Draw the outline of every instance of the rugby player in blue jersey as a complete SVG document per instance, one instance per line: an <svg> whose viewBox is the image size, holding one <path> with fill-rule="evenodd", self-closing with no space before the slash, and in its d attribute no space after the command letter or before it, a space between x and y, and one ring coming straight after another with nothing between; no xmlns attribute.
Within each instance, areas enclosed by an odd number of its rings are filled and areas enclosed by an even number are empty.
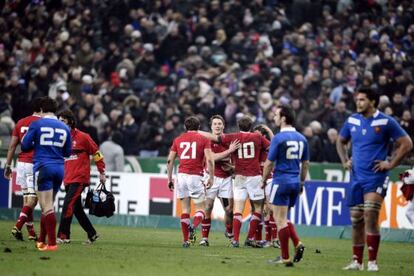
<svg viewBox="0 0 414 276"><path fill-rule="evenodd" d="M34 149L33 164L33 168L34 182L36 186L38 198L42 211L41 224L41 230L37 244L37 248L41 251L53 251L57 250L56 239L56 220L53 206L54 200L54 195L58 190L62 182L64 174L64 157L69 157L71 152L71 136L69 127L58 119L54 114L57 110L57 105L56 101L48 97L44 97L41 102L42 119L32 123L22 140L21 147L23 151ZM46 234L49 242L45 244Z"/></svg>
<svg viewBox="0 0 414 276"><path fill-rule="evenodd" d="M337 141L337 150L344 168L349 169L351 173L351 186L350 193L346 196L350 210L352 226L353 261L342 269L347 270L364 270L362 259L365 243L367 244L369 257L367 271L378 271L377 255L380 242L379 215L383 200L386 194L388 186L388 171L398 166L403 158L412 148L412 141L407 134L393 118L377 110L379 95L373 90L369 88L362 88L357 90L355 98L357 113L351 115L344 123ZM391 158L386 157L391 144L395 144L395 150ZM351 141L352 149L351 158L348 157L348 145Z"/></svg>
<svg viewBox="0 0 414 276"><path fill-rule="evenodd" d="M294 266L289 256L289 241L293 236L297 237L293 224L288 221L287 217L289 208L294 206L299 195L303 189L304 182L307 175L309 164L309 150L306 138L293 127L294 121L294 112L290 107L284 106L279 106L276 110L274 119L277 126L280 127L280 132L273 137L271 143L267 159L264 164L262 179L262 188L266 186L268 177L273 168L275 162L272 185L270 192L269 202L272 203L273 214L277 225L281 251L281 255L274 260L269 263L284 264L287 266ZM295 250L294 262L299 262L302 258L305 246L298 240Z"/></svg>

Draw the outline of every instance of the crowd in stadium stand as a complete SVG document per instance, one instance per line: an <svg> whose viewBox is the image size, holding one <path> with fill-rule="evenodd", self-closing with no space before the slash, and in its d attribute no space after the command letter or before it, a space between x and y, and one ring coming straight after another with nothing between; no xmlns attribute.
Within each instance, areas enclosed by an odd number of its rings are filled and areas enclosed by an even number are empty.
<svg viewBox="0 0 414 276"><path fill-rule="evenodd" d="M414 95L413 68L414 46L414 1L342 0L337 1L217 0L157 0L153 1L99 0L24 1L4 1L0 6L0 123L1 147L6 149L13 122L31 113L30 103L33 98L47 95L58 100L61 109L68 107L77 114L79 129L88 132L99 145L109 139L116 130L124 134L121 143L126 155L137 155L143 157L166 156L174 137L183 131L183 120L188 114L200 117L204 129L208 131L208 119L215 114L221 114L226 120L227 132L235 130L237 119L244 114L250 114L257 123L264 123L275 130L273 119L275 106L280 103L291 105L297 112L297 127L309 140L311 151L311 161L339 162L335 147L337 133L345 119L355 110L353 94L358 86L371 86L381 94L380 110L395 117L409 134L414 139Z"/></svg>

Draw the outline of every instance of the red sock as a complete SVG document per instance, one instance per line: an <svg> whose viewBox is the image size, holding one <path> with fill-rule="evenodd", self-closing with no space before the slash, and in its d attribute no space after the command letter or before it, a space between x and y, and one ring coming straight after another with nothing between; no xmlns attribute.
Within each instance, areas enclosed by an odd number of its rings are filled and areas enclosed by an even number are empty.
<svg viewBox="0 0 414 276"><path fill-rule="evenodd" d="M200 223L201 223L205 216L204 212L200 210L196 212L193 219L193 227L196 228L197 228Z"/></svg>
<svg viewBox="0 0 414 276"><path fill-rule="evenodd" d="M184 241L184 242L188 241L189 237L189 230L188 228L190 224L190 215L187 213L183 213L181 216L181 227L183 235Z"/></svg>
<svg viewBox="0 0 414 276"><path fill-rule="evenodd" d="M23 207L20 214L16 224L15 226L20 230L21 230L23 226L28 219L28 215L32 210L32 208L28 206L23 206Z"/></svg>
<svg viewBox="0 0 414 276"><path fill-rule="evenodd" d="M288 220L288 225L290 234L290 238L291 238L293 243L295 247L299 244L300 240L296 232L294 225L289 221Z"/></svg>
<svg viewBox="0 0 414 276"><path fill-rule="evenodd" d="M240 213L235 213L233 217L233 227L234 241L239 242L240 228L241 230L242 220L242 214Z"/></svg>
<svg viewBox="0 0 414 276"><path fill-rule="evenodd" d="M45 243L46 237L46 230L45 219L45 215L42 214L41 217L40 229L40 233L38 239L39 242L41 242Z"/></svg>
<svg viewBox="0 0 414 276"><path fill-rule="evenodd" d="M211 218L206 219L206 217L202 222L202 237L208 239L209 233L211 226Z"/></svg>
<svg viewBox="0 0 414 276"><path fill-rule="evenodd" d="M272 238L271 228L269 220L265 220L265 237L266 241L269 241L270 242Z"/></svg>
<svg viewBox="0 0 414 276"><path fill-rule="evenodd" d="M262 239L263 222L264 221L261 221L258 225L256 230L255 237L256 241L261 241Z"/></svg>
<svg viewBox="0 0 414 276"><path fill-rule="evenodd" d="M52 245L52 246L56 245L56 219L54 211L50 211L45 217L45 223L48 239L48 245Z"/></svg>
<svg viewBox="0 0 414 276"><path fill-rule="evenodd" d="M234 224L230 223L225 225L226 228L226 232L231 234L232 232L233 234L233 225Z"/></svg>
<svg viewBox="0 0 414 276"><path fill-rule="evenodd" d="M380 242L380 234L375 234L367 233L366 238L366 242L368 249L368 255L369 261L376 261Z"/></svg>
<svg viewBox="0 0 414 276"><path fill-rule="evenodd" d="M359 244L361 245L353 245L353 260L358 260L356 261L360 264L362 264L363 258L364 244Z"/></svg>
<svg viewBox="0 0 414 276"><path fill-rule="evenodd" d="M279 234L277 234L278 232L276 223L275 223L273 215L271 215L270 218L269 222L270 224L272 236L272 240L276 240L278 238L277 235Z"/></svg>
<svg viewBox="0 0 414 276"><path fill-rule="evenodd" d="M252 215L249 226L248 237L248 239L254 239L256 232L257 228L261 221L261 214L256 212L255 211Z"/></svg>
<svg viewBox="0 0 414 276"><path fill-rule="evenodd" d="M281 255L284 260L290 259L289 258L289 242L290 234L289 227L287 226L281 229L280 229L278 234L280 242L281 248Z"/></svg>
<svg viewBox="0 0 414 276"><path fill-rule="evenodd" d="M27 218L26 225L27 230L30 236L36 236L36 235L33 224L33 209L31 208Z"/></svg>

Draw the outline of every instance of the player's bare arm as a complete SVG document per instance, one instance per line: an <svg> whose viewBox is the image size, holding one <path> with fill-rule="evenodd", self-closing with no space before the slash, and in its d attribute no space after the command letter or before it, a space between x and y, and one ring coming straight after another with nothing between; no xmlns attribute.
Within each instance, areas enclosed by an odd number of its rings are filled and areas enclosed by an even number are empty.
<svg viewBox="0 0 414 276"><path fill-rule="evenodd" d="M339 136L336 143L336 148L341 161L342 165L345 169L350 170L352 167L352 160L348 158L348 140L340 136Z"/></svg>
<svg viewBox="0 0 414 276"><path fill-rule="evenodd" d="M308 173L309 167L309 162L307 159L306 161L302 161L301 165L300 178L300 188L301 194L303 191L304 183L306 179Z"/></svg>
<svg viewBox="0 0 414 276"><path fill-rule="evenodd" d="M100 151L96 151L93 155L93 157L94 161L97 166L100 173L99 175L99 179L101 183L105 183L106 181L106 177L104 169L105 168L104 157Z"/></svg>
<svg viewBox="0 0 414 276"><path fill-rule="evenodd" d="M225 159L232 153L238 149L239 147L240 149L240 142L239 140L235 140L231 142L228 149L222 152L218 153L213 153L212 152L214 161L217 161Z"/></svg>
<svg viewBox="0 0 414 276"><path fill-rule="evenodd" d="M9 180L10 180L12 172L11 167L12 159L16 149L19 142L18 137L12 135L8 150L7 154L7 158L5 167L4 172L4 177Z"/></svg>
<svg viewBox="0 0 414 276"><path fill-rule="evenodd" d="M266 160L263 167L262 181L261 179L262 185L262 189L264 189L267 183L267 180L270 174L274 167L274 162L271 161L267 159Z"/></svg>
<svg viewBox="0 0 414 276"><path fill-rule="evenodd" d="M404 156L412 150L413 146L412 139L408 136L402 136L396 140L396 149L391 160L374 160L375 164L374 169L375 172L381 171L385 171L390 170L394 168L399 165Z"/></svg>
<svg viewBox="0 0 414 276"><path fill-rule="evenodd" d="M206 157L207 168L209 173L209 177L207 182L205 185L205 186L208 190L213 184L214 178L214 174L215 166L214 161L213 154L210 148L206 148L205 150L204 148L205 159Z"/></svg>
<svg viewBox="0 0 414 276"><path fill-rule="evenodd" d="M169 187L170 191L173 191L174 187L174 185L172 177L173 168L175 159L177 155L178 154L174 151L170 151L170 152L167 159L167 167L168 185L168 189Z"/></svg>
<svg viewBox="0 0 414 276"><path fill-rule="evenodd" d="M274 135L273 131L266 125L262 124L261 126L265 129L268 134L270 139L272 139Z"/></svg>
<svg viewBox="0 0 414 276"><path fill-rule="evenodd" d="M213 134L212 133L200 130L198 130L198 133L210 140L216 142L220 142L221 138L220 138L221 136Z"/></svg>

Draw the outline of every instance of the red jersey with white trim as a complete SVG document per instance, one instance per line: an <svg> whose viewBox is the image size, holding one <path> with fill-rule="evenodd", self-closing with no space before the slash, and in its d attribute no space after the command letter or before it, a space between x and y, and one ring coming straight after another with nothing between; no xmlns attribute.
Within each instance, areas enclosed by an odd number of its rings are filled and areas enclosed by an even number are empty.
<svg viewBox="0 0 414 276"><path fill-rule="evenodd" d="M229 162L230 161L217 160L219 161L215 161L215 177L226 178L232 175L231 174L231 173L223 170L222 165ZM213 142L211 145L212 152L216 153L220 153L228 149L228 147L226 147L222 144Z"/></svg>
<svg viewBox="0 0 414 276"><path fill-rule="evenodd" d="M265 152L269 148L270 142L265 138L261 135L257 133L245 132L240 132L236 133L224 134L220 137L223 144L227 145L235 140L239 140L241 145L239 149L232 154L235 166L235 175L252 176L256 176L261 174L260 161L260 156L261 152Z"/></svg>
<svg viewBox="0 0 414 276"><path fill-rule="evenodd" d="M203 175L203 170L205 158L204 149L211 149L210 140L200 134L196 131L189 131L182 134L178 137L174 139L171 149L172 151L176 152L179 159L179 166L178 173L184 173L194 175Z"/></svg>
<svg viewBox="0 0 414 276"><path fill-rule="evenodd" d="M20 144L23 138L23 137L28 130L31 123L40 119L41 119L41 117L37 115L31 115L26 117L19 120L13 130L12 135L18 138ZM31 151L23 152L23 151L19 153L18 157L18 161L20 162L33 163L33 150L29 150Z"/></svg>
<svg viewBox="0 0 414 276"><path fill-rule="evenodd" d="M64 170L65 171L64 178L64 184L76 183L89 184L90 180L90 156L95 154L100 151L96 144L88 134L79 130L75 128L71 130L72 144L72 150L71 154L69 158L65 159ZM105 166L103 162L103 158L95 161L100 172L100 173L104 173ZM99 161L102 163L98 165Z"/></svg>

